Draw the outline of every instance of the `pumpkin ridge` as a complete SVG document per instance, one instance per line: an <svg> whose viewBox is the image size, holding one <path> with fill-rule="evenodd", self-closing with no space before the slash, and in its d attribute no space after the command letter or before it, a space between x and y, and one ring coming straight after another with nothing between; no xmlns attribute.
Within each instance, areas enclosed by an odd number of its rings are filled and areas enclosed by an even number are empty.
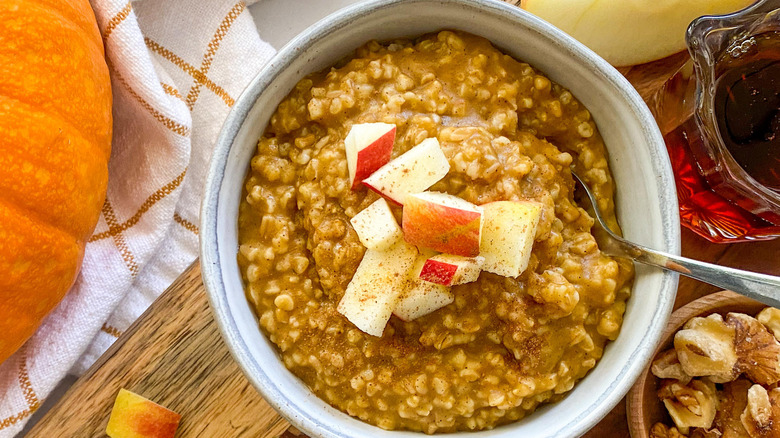
<svg viewBox="0 0 780 438"><path fill-rule="evenodd" d="M38 219L48 219L49 223L84 239L89 237L97 220L105 193L108 176L107 156L102 148L97 147L70 124L54 115L0 95L0 192L7 202L13 202L20 206L26 206L28 211L36 211ZM3 108L14 108L16 111L7 111ZM26 123L30 123L27 128L21 128Z"/></svg>
<svg viewBox="0 0 780 438"><path fill-rule="evenodd" d="M0 333L4 333L0 341L0 363L4 360L24 343L33 333L44 317L57 305L73 283L79 270L84 247L77 239L64 231L45 223L39 223L29 216L18 214L19 209L0 200L0 252L0 290L3 296L3 302L0 306Z"/></svg>
<svg viewBox="0 0 780 438"><path fill-rule="evenodd" d="M83 143L88 144L96 149L99 153L105 157L107 162L110 158L110 141L109 143L109 147L103 147L97 142L91 141L88 137L84 136L80 129L60 114L55 112L37 108L16 97L4 94L0 94L0 103L7 99L16 106L21 106L25 109L35 113L41 114L54 121L65 126L69 131L78 135L79 140L83 140Z"/></svg>
<svg viewBox="0 0 780 438"><path fill-rule="evenodd" d="M9 201L4 195L0 199L0 207L4 207L20 216L27 218L38 226L50 231L56 230L56 231L72 238L80 245L84 245L89 237L92 233L86 236L79 236L61 227L52 225L47 219L36 211Z"/></svg>
<svg viewBox="0 0 780 438"><path fill-rule="evenodd" d="M70 1L54 0L50 2L43 0L21 0L16 3L25 3L29 6L37 7L37 10L47 12L51 9L57 11L58 15L72 23L83 32L89 35L91 40L101 41L101 52L103 51L102 44L102 40L98 24L97 24L95 15L90 4L88 8L75 9L84 3ZM86 13L90 14L90 19L78 20L80 14ZM65 8L70 7L70 9Z"/></svg>
<svg viewBox="0 0 780 438"><path fill-rule="evenodd" d="M94 73L103 76L108 80L106 90L94 90L95 100L79 102L89 105L87 113L95 113L106 93L111 104L109 71L104 58L105 54L98 32L97 41L82 33L77 23L68 19L63 21L50 11L34 3L21 3L26 10L20 12L19 22L27 27L21 30L9 28L0 19L0 34L10 41L18 40L16 46L6 53L0 52L0 64L7 63L12 67L20 61L13 63L13 55L29 53L30 50L37 49L36 42L49 41L53 46L49 50L65 50L63 60L60 66L43 57L26 66L32 70L24 71L26 75L38 75L43 78L53 76L45 72L57 67L70 68L58 73L58 87L65 88L71 84L89 81L95 84L101 84L102 80L95 80ZM41 89L45 90L50 83L43 83L44 88L25 89L18 86L18 72L11 70L10 83L0 76L0 95L24 102L32 102L46 112L57 115L60 119L67 120L75 116L77 120L90 124L77 129L83 137L95 143L111 142L111 129L104 133L97 130L101 123L97 118L84 119L79 117L83 111L74 110L67 105L72 102L62 99L50 99ZM54 35L48 35L49 22L56 22L58 27ZM25 20L25 14L32 15L37 14L43 17L36 17L35 21ZM81 47L87 50L83 53L77 50L67 51L67 47ZM99 57L102 62L98 63L94 62L94 57Z"/></svg>
<svg viewBox="0 0 780 438"><path fill-rule="evenodd" d="M87 35L82 39L92 45L99 51L102 57L105 57L105 49L99 27L94 19L92 22L93 26L87 21L80 22L67 14L63 14L64 9L58 7L64 4L67 6L68 2L57 1L50 3L46 3L35 0L22 0L15 3L23 6L29 8L27 12L31 10L41 15L51 17L54 21L58 18L64 18L64 21L70 23L75 34L79 35L83 34ZM89 10L94 16L94 12L90 6ZM56 8L56 13L52 12L52 8Z"/></svg>
<svg viewBox="0 0 780 438"><path fill-rule="evenodd" d="M3 192L3 196L0 198L0 202L6 205L14 204L18 210L28 217L35 218L36 223L47 223L73 237L78 239L80 243L85 243L94 231L94 226L87 232L81 232L69 225L68 221L59 220L53 215L48 214L46 210L36 210L33 208L22 204L19 198L24 193L14 193L6 187L0 184L0 188ZM102 193L99 197L104 200L105 193ZM100 215L95 215L96 219Z"/></svg>

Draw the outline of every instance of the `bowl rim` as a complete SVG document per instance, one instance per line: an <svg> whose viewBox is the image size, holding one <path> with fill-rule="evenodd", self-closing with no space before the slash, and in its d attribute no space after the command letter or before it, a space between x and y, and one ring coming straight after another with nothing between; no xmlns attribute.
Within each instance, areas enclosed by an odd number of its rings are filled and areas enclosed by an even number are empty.
<svg viewBox="0 0 780 438"><path fill-rule="evenodd" d="M613 67L589 49L552 25L521 9L499 0L369 0L343 8L318 21L284 45L249 84L236 101L225 121L216 142L206 180L201 208L200 249L202 276L213 314L228 348L246 377L272 407L297 427L311 436L343 437L340 431L330 429L318 421L317 416L290 400L255 363L235 321L230 312L218 253L219 243L217 238L219 193L234 140L245 122L256 101L294 59L324 38L355 20L401 3L457 3L475 13L491 13L506 16L530 29L565 44L569 50L601 74L635 111L647 129L663 144L661 135L649 110L633 86ZM654 320L620 372L619 376L628 376L630 381L615 386L615 381L594 404L594 409L570 421L572 436L578 436L590 429L617 404L643 370L640 365L649 360L655 348L655 342L646 340L656 331L659 338L673 306L678 278L678 273L665 272L659 291L673 290L673 294L660 298L665 301L659 309L663 317L659 320ZM673 225L662 231L662 237L669 253L680 254L680 232L676 193L672 190L670 199L659 186L659 196L667 202L661 205L661 222ZM653 160L652 168L659 180L674 187L671 166L662 160ZM666 150L658 151L665 158ZM262 375L254 374L258 369Z"/></svg>

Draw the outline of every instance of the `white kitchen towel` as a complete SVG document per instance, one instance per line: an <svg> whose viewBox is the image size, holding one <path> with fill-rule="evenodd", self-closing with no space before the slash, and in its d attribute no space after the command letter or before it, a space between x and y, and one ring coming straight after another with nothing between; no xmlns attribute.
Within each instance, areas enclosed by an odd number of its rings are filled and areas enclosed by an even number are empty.
<svg viewBox="0 0 780 438"><path fill-rule="evenodd" d="M10 438L16 434L49 393L68 372L81 373L197 258L199 205L208 164L220 127L239 94L273 54L273 49L261 39L243 0L91 0L104 41L114 96L114 131L107 198L97 227L87 246L82 270L72 290L24 346L0 366L0 438Z"/></svg>

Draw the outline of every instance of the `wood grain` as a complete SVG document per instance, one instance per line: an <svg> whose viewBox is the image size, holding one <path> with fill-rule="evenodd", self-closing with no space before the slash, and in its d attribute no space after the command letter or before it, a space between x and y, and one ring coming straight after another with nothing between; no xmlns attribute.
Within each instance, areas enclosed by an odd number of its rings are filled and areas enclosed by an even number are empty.
<svg viewBox="0 0 780 438"><path fill-rule="evenodd" d="M200 266L196 262L149 308L75 384L27 436L44 438L59 437L105 437L105 427L118 390L125 387L183 415L177 437L277 437L290 426L259 395L244 377L227 350L211 314L200 275Z"/></svg>
<svg viewBox="0 0 780 438"><path fill-rule="evenodd" d="M65 395L31 431L27 437L103 437L106 423L118 389L123 387L149 398L182 414L182 422L177 437L221 437L294 438L302 436L268 406L251 386L231 358L208 308L208 303L200 277L199 265L195 264L183 274ZM780 275L780 264L776 260L780 250L780 241L725 245L711 244L683 229L682 238L683 255L729 266ZM667 77L678 68L684 55L676 55L661 61L621 70L644 97L649 99ZM625 403L621 402L607 417L585 436L589 438L624 438L629 435ZM681 279L675 308L715 291L714 287L689 279Z"/></svg>

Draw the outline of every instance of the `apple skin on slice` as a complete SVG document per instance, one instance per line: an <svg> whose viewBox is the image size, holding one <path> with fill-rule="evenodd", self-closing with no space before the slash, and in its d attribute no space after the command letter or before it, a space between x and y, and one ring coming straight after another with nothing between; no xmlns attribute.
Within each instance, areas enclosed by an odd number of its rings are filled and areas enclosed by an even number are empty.
<svg viewBox="0 0 780 438"><path fill-rule="evenodd" d="M482 221L482 209L460 198L445 193L433 192L424 192L408 195L406 199L403 211L402 226L405 240L411 244L445 253L469 257L479 256Z"/></svg>
<svg viewBox="0 0 780 438"><path fill-rule="evenodd" d="M521 201L497 201L482 205L484 216L484 223L480 248L480 254L485 260L482 266L482 270L509 277L517 277L525 270L528 265L538 225L541 215L541 205L535 202Z"/></svg>
<svg viewBox="0 0 780 438"><path fill-rule="evenodd" d="M399 205L404 205L405 198L408 194L421 192L427 189L440 180L449 172L450 166L446 157L442 151L437 138L429 138L380 168L363 181L366 186L391 201Z"/></svg>
<svg viewBox="0 0 780 438"><path fill-rule="evenodd" d="M384 123L366 123L353 125L345 140L345 147L351 187L352 191L360 188L363 180L390 161L394 144L396 129L396 125Z"/></svg>
<svg viewBox="0 0 780 438"><path fill-rule="evenodd" d="M111 412L105 434L112 438L174 438L181 416L174 412L139 395L124 389L120 389Z"/></svg>
<svg viewBox="0 0 780 438"><path fill-rule="evenodd" d="M397 304L399 297L409 286L409 273L417 258L418 250L403 240L399 240L385 251L367 249L361 261L338 306L337 310L362 331L373 336L381 337L388 320Z"/></svg>
<svg viewBox="0 0 780 438"><path fill-rule="evenodd" d="M418 277L427 282L435 283L446 286L452 286L472 282L478 279L485 258L481 256L473 257L465 257L449 254L439 254L426 260Z"/></svg>
<svg viewBox="0 0 780 438"><path fill-rule="evenodd" d="M419 254L410 273L406 289L401 295L393 313L397 317L402 320L408 322L433 312L454 302L454 296L449 287L425 281L420 278L420 274L426 261L437 254L433 251L422 249Z"/></svg>
<svg viewBox="0 0 780 438"><path fill-rule="evenodd" d="M362 244L367 248L381 251L388 248L403 237L402 229L398 224L387 202L384 198L380 198L354 216L350 221Z"/></svg>

